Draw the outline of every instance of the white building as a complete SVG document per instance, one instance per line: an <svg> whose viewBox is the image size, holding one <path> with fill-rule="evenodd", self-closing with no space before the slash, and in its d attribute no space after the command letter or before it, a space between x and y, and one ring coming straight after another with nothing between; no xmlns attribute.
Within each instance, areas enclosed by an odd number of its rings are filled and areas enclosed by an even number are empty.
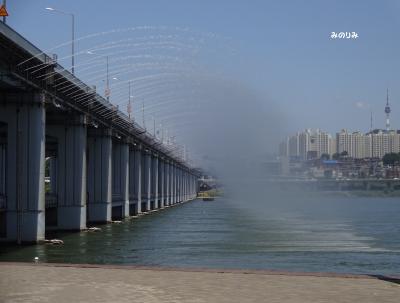
<svg viewBox="0 0 400 303"><path fill-rule="evenodd" d="M286 155L290 157L297 157L304 160L309 159L319 158L323 154L327 154L332 155L336 151L334 147L332 136L328 133L322 131L318 129L316 130L307 129L304 131L296 134L287 138L280 146L280 155ZM287 151L286 153L283 151Z"/></svg>
<svg viewBox="0 0 400 303"><path fill-rule="evenodd" d="M353 134L347 131L346 129L342 129L341 132L337 133L336 136L337 152L340 154L346 151L349 156L353 154Z"/></svg>
<svg viewBox="0 0 400 303"><path fill-rule="evenodd" d="M400 131L390 130L391 131L381 130L375 130L365 134L359 131L353 132L343 129L337 134L335 140L329 133L318 130L307 129L285 139L280 146L280 156L296 157L303 160L319 158L324 154L328 154L331 156L336 153L347 152L348 157L359 159L372 157L381 158L388 153L400 153Z"/></svg>

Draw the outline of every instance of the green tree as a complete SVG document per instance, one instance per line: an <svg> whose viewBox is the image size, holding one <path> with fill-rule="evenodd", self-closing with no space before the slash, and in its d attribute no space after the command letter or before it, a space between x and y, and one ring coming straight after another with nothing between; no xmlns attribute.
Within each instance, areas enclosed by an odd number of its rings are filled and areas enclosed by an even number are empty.
<svg viewBox="0 0 400 303"><path fill-rule="evenodd" d="M338 160L340 157L339 153L335 153L332 155L332 159L334 160Z"/></svg>
<svg viewBox="0 0 400 303"><path fill-rule="evenodd" d="M346 151L344 151L340 153L341 158L342 157L344 157L348 156L348 152Z"/></svg>
<svg viewBox="0 0 400 303"><path fill-rule="evenodd" d="M398 153L389 153L384 155L382 160L385 165L392 165L400 162L400 154Z"/></svg>
<svg viewBox="0 0 400 303"><path fill-rule="evenodd" d="M326 153L322 153L324 154L321 154L320 159L323 160L330 160L330 155Z"/></svg>

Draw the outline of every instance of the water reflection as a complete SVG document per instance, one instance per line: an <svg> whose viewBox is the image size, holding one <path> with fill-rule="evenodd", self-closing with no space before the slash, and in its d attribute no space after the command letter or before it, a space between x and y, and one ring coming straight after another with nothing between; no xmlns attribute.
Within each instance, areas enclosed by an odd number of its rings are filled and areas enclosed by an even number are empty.
<svg viewBox="0 0 400 303"><path fill-rule="evenodd" d="M386 198L340 198L308 199L306 204L298 202L298 207L281 207L273 209L261 209L254 205L250 208L243 204L233 200L221 199L211 202L196 201L138 218L126 220L123 224L104 225L101 232L87 232L56 235L64 240L64 246L41 245L18 248L12 247L1 247L0 252L0 260L32 261L36 255L43 262L118 264L228 268L276 269L302 271L320 271L362 273L395 274L400 272L400 225L399 221L400 205L396 199Z"/></svg>

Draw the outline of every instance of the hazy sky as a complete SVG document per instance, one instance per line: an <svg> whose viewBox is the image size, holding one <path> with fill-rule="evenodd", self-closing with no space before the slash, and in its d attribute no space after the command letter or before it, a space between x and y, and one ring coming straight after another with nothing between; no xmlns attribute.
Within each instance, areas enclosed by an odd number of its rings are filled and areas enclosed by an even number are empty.
<svg viewBox="0 0 400 303"><path fill-rule="evenodd" d="M321 128L332 132L343 128L368 131L371 109L374 116L374 126L383 128L385 123L384 108L387 88L389 88L392 108L392 126L400 129L400 123L397 118L400 112L399 92L400 44L400 1L311 1L286 1L282 0L268 1L229 1L225 0L201 1L175 0L161 1L147 0L143 1L63 0L56 1L42 0L8 0L9 24L43 50L69 40L70 34L68 18L43 10L49 6L75 13L77 38L97 32L143 25L187 28L196 33L206 33L210 38L202 48L203 53L199 60L204 67L218 65L218 71L228 74L230 79L242 84L278 108L283 117L280 126L287 132L305 128ZM359 39L334 40L329 37L332 31L358 32Z"/></svg>

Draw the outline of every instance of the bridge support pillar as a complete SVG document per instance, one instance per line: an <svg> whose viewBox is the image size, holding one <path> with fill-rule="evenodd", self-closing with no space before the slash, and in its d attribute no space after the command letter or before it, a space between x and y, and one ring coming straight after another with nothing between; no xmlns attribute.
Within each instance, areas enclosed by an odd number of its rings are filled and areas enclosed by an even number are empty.
<svg viewBox="0 0 400 303"><path fill-rule="evenodd" d="M112 157L113 161L112 166L112 219L121 219L129 216L129 147L128 143L123 140L115 140L113 143L113 153Z"/></svg>
<svg viewBox="0 0 400 303"><path fill-rule="evenodd" d="M188 174L189 173L185 172L185 193L184 200L187 201L189 200L188 193Z"/></svg>
<svg viewBox="0 0 400 303"><path fill-rule="evenodd" d="M195 199L197 194L196 189L196 176L193 175L192 178L192 190L191 195L192 193L192 198Z"/></svg>
<svg viewBox="0 0 400 303"><path fill-rule="evenodd" d="M181 169L181 202L184 202L185 200L185 182L184 171L185 170Z"/></svg>
<svg viewBox="0 0 400 303"><path fill-rule="evenodd" d="M180 201L180 169L178 166L176 169L176 203L179 203Z"/></svg>
<svg viewBox="0 0 400 303"><path fill-rule="evenodd" d="M123 217L128 217L129 215L129 156L130 156L128 143L124 142L121 147L121 179L122 199L123 203L124 201L123 213Z"/></svg>
<svg viewBox="0 0 400 303"><path fill-rule="evenodd" d="M164 183L165 175L165 162L163 158L159 158L158 170L159 174L158 179L158 192L159 208L164 208L165 200L164 202L165 190Z"/></svg>
<svg viewBox="0 0 400 303"><path fill-rule="evenodd" d="M186 172L184 169L182 172L182 201L185 202L187 201L186 196Z"/></svg>
<svg viewBox="0 0 400 303"><path fill-rule="evenodd" d="M189 173L188 180L189 178L188 183L189 181L188 190L188 195L190 200L194 199L193 198L193 188L192 190L193 176L190 174Z"/></svg>
<svg viewBox="0 0 400 303"><path fill-rule="evenodd" d="M88 222L106 223L111 221L112 183L112 145L111 130L107 129L97 129L89 133L88 142L88 209Z"/></svg>
<svg viewBox="0 0 400 303"><path fill-rule="evenodd" d="M143 155L144 155L144 159L143 180L144 184L143 189L143 193L142 198L143 196L142 203L142 211L147 211L151 210L151 156L151 151L145 151Z"/></svg>
<svg viewBox="0 0 400 303"><path fill-rule="evenodd" d="M182 168L181 171L181 202L185 202L185 172Z"/></svg>
<svg viewBox="0 0 400 303"><path fill-rule="evenodd" d="M187 173L186 176L186 196L188 200L191 200L192 198L190 195L190 177L191 177L190 173Z"/></svg>
<svg viewBox="0 0 400 303"><path fill-rule="evenodd" d="M187 173L185 170L184 175L184 201L188 201L187 192Z"/></svg>
<svg viewBox="0 0 400 303"><path fill-rule="evenodd" d="M177 203L180 203L181 201L181 171L179 166L177 169Z"/></svg>
<svg viewBox="0 0 400 303"><path fill-rule="evenodd" d="M159 207L158 200L159 196L158 181L158 166L159 160L158 155L153 155L152 157L151 170L151 205L151 209L158 209Z"/></svg>
<svg viewBox="0 0 400 303"><path fill-rule="evenodd" d="M172 205L173 203L173 164L171 161L169 164L169 175L168 186L169 194L168 201L169 205Z"/></svg>
<svg viewBox="0 0 400 303"><path fill-rule="evenodd" d="M181 203L183 201L182 196L182 190L183 192L182 183L182 170L180 167L178 170L178 202Z"/></svg>
<svg viewBox="0 0 400 303"><path fill-rule="evenodd" d="M169 164L168 160L165 160L164 165L164 204L165 206L169 206L170 205L169 200L169 192L170 194L169 187Z"/></svg>
<svg viewBox="0 0 400 303"><path fill-rule="evenodd" d="M196 195L198 194L199 190L199 181L197 177L195 179L194 187L194 191Z"/></svg>
<svg viewBox="0 0 400 303"><path fill-rule="evenodd" d="M130 178L131 188L133 195L133 199L135 204L132 212L131 210L130 215L134 215L139 214L142 212L141 204L142 200L142 163L142 154L141 147L136 146L133 151L134 158L130 158L131 160L130 165L131 163L130 169L132 178ZM133 164L132 162L133 159Z"/></svg>
<svg viewBox="0 0 400 303"><path fill-rule="evenodd" d="M176 168L175 164L172 164L171 167L172 171L171 176L171 204L175 204L177 202L176 193Z"/></svg>
<svg viewBox="0 0 400 303"><path fill-rule="evenodd" d="M5 103L0 105L0 121L5 123L7 145L5 150L6 154L6 181L5 188L6 200L1 202L5 204L5 220L4 224L5 228L0 237L12 242L37 242L44 239L45 235L45 186L44 182L45 166L45 110L43 102L43 97L39 94L14 94L4 96Z"/></svg>
<svg viewBox="0 0 400 303"><path fill-rule="evenodd" d="M189 183L190 181L189 186L189 191L190 199L194 199L193 194L193 182L194 176L192 175L190 175L189 180L190 180Z"/></svg>
<svg viewBox="0 0 400 303"><path fill-rule="evenodd" d="M57 228L64 230L81 230L86 228L86 217L87 173L86 156L87 138L86 117L83 115L76 115L71 119L62 121L64 124L51 124L47 126L46 133L57 138L57 158L52 160L50 165L50 169L54 168L55 173L51 174L51 179L52 193L57 194ZM54 161L57 161L57 165L55 165Z"/></svg>

